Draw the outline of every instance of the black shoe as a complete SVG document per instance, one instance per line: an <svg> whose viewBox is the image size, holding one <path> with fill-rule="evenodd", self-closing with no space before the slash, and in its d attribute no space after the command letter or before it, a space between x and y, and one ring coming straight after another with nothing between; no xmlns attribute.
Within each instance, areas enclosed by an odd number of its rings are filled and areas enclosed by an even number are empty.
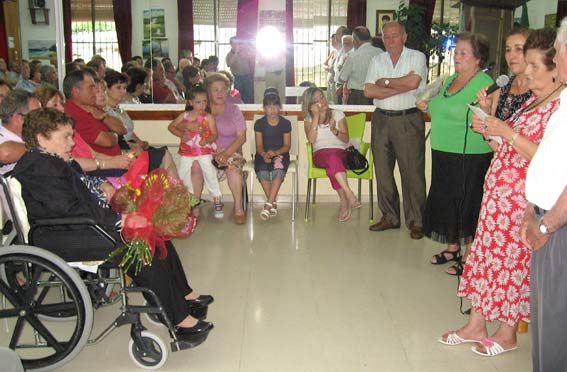
<svg viewBox="0 0 567 372"><path fill-rule="evenodd" d="M214 297L210 295L200 295L198 298L194 299L186 300L188 305L191 306L198 305L207 306L214 302Z"/></svg>
<svg viewBox="0 0 567 372"><path fill-rule="evenodd" d="M175 331L176 335L181 339L194 337L195 336L199 336L207 333L214 328L213 323L199 320L195 326L191 327L182 327L176 326Z"/></svg>
<svg viewBox="0 0 567 372"><path fill-rule="evenodd" d="M201 320L203 320L207 318L208 310L208 306L202 305L198 303L197 304L187 301L186 302L189 310L189 314L194 318Z"/></svg>

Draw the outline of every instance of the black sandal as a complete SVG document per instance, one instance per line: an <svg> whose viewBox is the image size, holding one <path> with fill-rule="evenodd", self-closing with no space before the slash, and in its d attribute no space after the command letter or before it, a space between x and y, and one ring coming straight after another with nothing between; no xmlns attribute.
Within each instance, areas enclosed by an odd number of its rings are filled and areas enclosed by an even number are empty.
<svg viewBox="0 0 567 372"><path fill-rule="evenodd" d="M433 256L434 257L436 261L434 262L429 261L431 264L438 265L444 264L451 261L459 262L461 258L460 250L454 251L445 250ZM450 258L447 258L445 254L447 254L451 256Z"/></svg>
<svg viewBox="0 0 567 372"><path fill-rule="evenodd" d="M446 272L448 275L455 276L461 276L463 272L465 262L464 262L461 260L459 260L453 265L448 268L447 268ZM454 270L454 272L449 272L450 268Z"/></svg>

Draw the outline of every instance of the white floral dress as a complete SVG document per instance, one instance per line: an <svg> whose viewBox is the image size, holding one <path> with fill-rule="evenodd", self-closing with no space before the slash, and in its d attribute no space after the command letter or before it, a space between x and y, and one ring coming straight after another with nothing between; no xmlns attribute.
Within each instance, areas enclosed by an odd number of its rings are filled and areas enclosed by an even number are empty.
<svg viewBox="0 0 567 372"><path fill-rule="evenodd" d="M530 250L520 241L519 230L527 203L525 196L525 180L529 161L518 153L507 141L503 141L495 153L488 171L485 177L483 197L477 230L467 259L457 296L470 298L473 308L481 312L488 321L498 320L513 326L520 320L530 320ZM512 115L507 122L516 132L537 144L541 141L545 127L551 115L559 106L559 99L555 99L545 105L524 113L520 110L516 115ZM533 98L524 103L523 109L533 102Z"/></svg>

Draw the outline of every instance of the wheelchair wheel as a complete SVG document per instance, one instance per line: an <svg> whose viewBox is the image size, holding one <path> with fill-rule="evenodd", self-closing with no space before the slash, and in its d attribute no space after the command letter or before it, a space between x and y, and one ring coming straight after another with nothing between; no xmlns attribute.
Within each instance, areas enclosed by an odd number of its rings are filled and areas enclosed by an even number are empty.
<svg viewBox="0 0 567 372"><path fill-rule="evenodd" d="M72 360L82 349L88 341L93 323L93 310L88 291L75 270L59 257L45 250L29 246L11 246L0 250L0 292L4 298L0 309L1 333L5 333L0 338L0 345L8 347L16 351L22 360L25 370L30 371L48 371L58 368ZM65 322L51 322L41 318L42 316L55 317L63 314L75 314L75 318ZM64 300L60 296L61 292L65 293Z"/></svg>
<svg viewBox="0 0 567 372"><path fill-rule="evenodd" d="M131 338L128 348L131 359L133 360L135 364L144 369L151 370L155 370L160 368L164 365L168 358L169 354L168 350L164 342L156 335L147 331L142 331L141 334L144 345L147 351L141 350Z"/></svg>

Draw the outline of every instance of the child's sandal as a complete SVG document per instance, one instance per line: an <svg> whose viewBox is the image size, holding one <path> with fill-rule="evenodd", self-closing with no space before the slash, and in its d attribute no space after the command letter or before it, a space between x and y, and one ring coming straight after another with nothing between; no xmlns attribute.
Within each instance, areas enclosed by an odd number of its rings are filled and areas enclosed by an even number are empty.
<svg viewBox="0 0 567 372"><path fill-rule="evenodd" d="M272 204L266 202L264 205L264 207L260 214L260 218L265 221L267 221L270 217L270 212L272 208Z"/></svg>
<svg viewBox="0 0 567 372"><path fill-rule="evenodd" d="M276 202L271 203L272 207L271 206L269 213L270 211L270 217L274 217L276 216L278 212L277 210L277 206Z"/></svg>

